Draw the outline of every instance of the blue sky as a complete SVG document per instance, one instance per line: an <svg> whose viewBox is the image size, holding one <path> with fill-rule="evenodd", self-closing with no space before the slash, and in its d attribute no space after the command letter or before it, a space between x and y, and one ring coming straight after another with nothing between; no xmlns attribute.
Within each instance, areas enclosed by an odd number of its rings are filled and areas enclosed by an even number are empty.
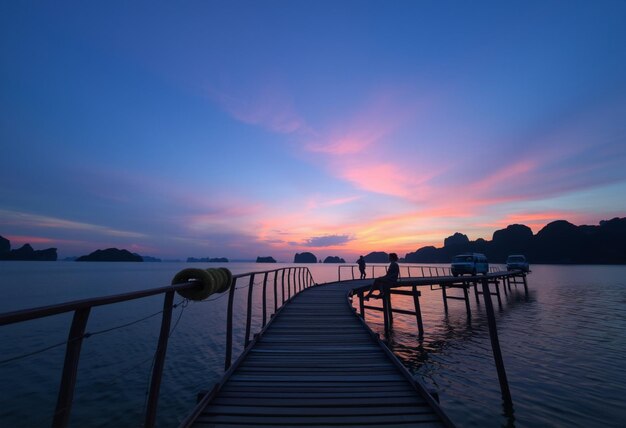
<svg viewBox="0 0 626 428"><path fill-rule="evenodd" d="M441 246L444 238L457 231L489 240L495 230L517 222L529 225L535 232L557 218L588 225L626 213L626 2L605 0L597 2L380 2L350 1L186 2L3 2L0 6L0 233L17 246L29 241L35 248L57 247L61 257L85 254L99 248L116 247L165 258L209 257L250 258L266 254L288 262L299 251L350 257L376 250L405 253L426 245Z"/></svg>

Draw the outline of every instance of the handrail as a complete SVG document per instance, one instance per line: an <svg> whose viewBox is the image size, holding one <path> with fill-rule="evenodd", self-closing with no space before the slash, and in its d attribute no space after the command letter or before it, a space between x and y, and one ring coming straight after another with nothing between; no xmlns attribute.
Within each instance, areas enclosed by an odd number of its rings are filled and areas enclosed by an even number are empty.
<svg viewBox="0 0 626 428"><path fill-rule="evenodd" d="M160 332L153 365L144 422L145 427L155 426L159 394L170 330L175 292L201 287L198 282L192 281L168 286L107 296L78 300L57 304L9 312L0 314L0 326L12 324L70 312L75 312L69 331L64 364L52 426L57 427L66 427L69 423L82 343L90 334L85 332L91 308L164 294L164 299ZM252 315L252 297L255 276L263 273L263 287L262 326L267 325L267 283L269 274L273 273L274 299L273 314L286 302L292 299L297 293L316 284L308 267L290 267L233 275L229 291L225 361L225 369L230 367L232 356L233 322L233 301L238 279L249 277L244 350L249 346ZM282 279L281 283L282 301L279 306L277 295L279 272ZM285 301L285 272L287 272L287 289L288 297ZM291 280L293 270L293 295Z"/></svg>
<svg viewBox="0 0 626 428"><path fill-rule="evenodd" d="M449 266L440 266L418 265L399 263L400 273L400 277L424 277L451 276L451 271ZM343 264L338 266L338 281L341 281L341 274L342 268L345 269L350 268L351 272L351 279L357 279L355 276L355 270L356 264ZM371 272L370 279L375 278L377 269L378 270L384 269L384 273L386 273L389 265L378 264L376 265L370 264ZM414 275L417 271L421 275Z"/></svg>
<svg viewBox="0 0 626 428"><path fill-rule="evenodd" d="M451 268L447 266L413 265L414 264L399 263L400 273L400 277L407 277L411 278L416 277L429 277L452 276ZM341 274L342 268L345 269L350 268L352 280L357 279L355 276L355 272L356 264L343 264L338 266L338 281L341 281ZM384 269L386 274L388 266L381 264L376 265L370 264L371 270L371 274L370 279L374 278L377 269ZM498 265L494 266L490 264L489 269L489 273L499 272L502 271L502 267ZM404 271L407 275L402 275ZM414 274L418 272L418 276Z"/></svg>

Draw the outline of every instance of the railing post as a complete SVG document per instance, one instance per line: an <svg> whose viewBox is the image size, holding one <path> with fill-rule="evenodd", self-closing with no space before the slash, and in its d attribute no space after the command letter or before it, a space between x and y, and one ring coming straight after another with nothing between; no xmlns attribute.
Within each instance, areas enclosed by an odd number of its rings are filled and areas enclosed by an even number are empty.
<svg viewBox="0 0 626 428"><path fill-rule="evenodd" d="M154 427L156 420L156 416L161 382L170 331L174 297L175 291L166 292L164 300L162 320L158 344L152 371L151 382L148 398L145 419L144 427L149 428Z"/></svg>
<svg viewBox="0 0 626 428"><path fill-rule="evenodd" d="M341 279L341 267L343 266L339 265L338 268L338 280L340 283Z"/></svg>
<svg viewBox="0 0 626 428"><path fill-rule="evenodd" d="M354 272L354 267L352 264L351 269L352 278L354 281L355 277Z"/></svg>
<svg viewBox="0 0 626 428"><path fill-rule="evenodd" d="M446 293L445 284L440 284L440 286L442 290L442 295L443 299L444 307L446 313L448 312L447 295Z"/></svg>
<svg viewBox="0 0 626 428"><path fill-rule="evenodd" d="M288 300L291 299L291 272L292 268L288 268L287 277L287 286L288 296Z"/></svg>
<svg viewBox="0 0 626 428"><path fill-rule="evenodd" d="M249 337L250 337L251 323L252 300L252 296L254 281L255 274L251 272L250 277L248 292L247 310L246 315L246 324L245 337L244 348L246 348L250 342Z"/></svg>
<svg viewBox="0 0 626 428"><path fill-rule="evenodd" d="M70 416L75 384L77 377L78 366L83 338L90 311L90 308L75 309L72 323L69 331L64 364L55 412L52 425L55 428L65 427L68 425Z"/></svg>
<svg viewBox="0 0 626 428"><path fill-rule="evenodd" d="M494 310L491 298L491 293L489 289L487 278L483 278L482 281L483 297L484 297L488 323L489 332L494 359L496 366L503 400L508 407L512 406L512 401L505 369L504 365L498 337Z"/></svg>
<svg viewBox="0 0 626 428"><path fill-rule="evenodd" d="M277 310L277 272L278 272L277 270L273 272L274 274L274 311L273 313L275 314Z"/></svg>
<svg viewBox="0 0 626 428"><path fill-rule="evenodd" d="M237 278L233 278L233 281L229 291L229 296L227 314L227 328L226 339L225 362L225 370L228 370L231 364L232 356L232 350L233 328L233 305L234 295L236 288Z"/></svg>
<svg viewBox="0 0 626 428"><path fill-rule="evenodd" d="M265 327L266 323L266 313L267 309L266 298L266 290L267 282L268 272L265 272L263 282L263 291L262 289L263 297L262 308L263 310L262 327Z"/></svg>

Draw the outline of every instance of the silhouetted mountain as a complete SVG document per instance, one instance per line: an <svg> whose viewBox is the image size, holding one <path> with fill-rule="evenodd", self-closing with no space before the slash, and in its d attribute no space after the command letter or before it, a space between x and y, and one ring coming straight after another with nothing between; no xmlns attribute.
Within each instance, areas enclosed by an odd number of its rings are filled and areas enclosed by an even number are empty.
<svg viewBox="0 0 626 428"><path fill-rule="evenodd" d="M10 242L9 240L1 236L0 237L0 256L6 253L10 252L11 247Z"/></svg>
<svg viewBox="0 0 626 428"><path fill-rule="evenodd" d="M134 254L124 249L111 248L103 250L97 250L93 252L88 255L82 256L75 260L79 262L84 261L111 262L143 262L143 259L140 255Z"/></svg>
<svg viewBox="0 0 626 428"><path fill-rule="evenodd" d="M262 257L258 256L256 260L256 263L276 263L276 260L272 257L270 256L266 257Z"/></svg>
<svg viewBox="0 0 626 428"><path fill-rule="evenodd" d="M335 256L329 256L324 259L323 263L345 263L345 260L342 258Z"/></svg>
<svg viewBox="0 0 626 428"><path fill-rule="evenodd" d="M10 240L0 236L0 260L29 261L57 261L57 248L50 248L43 250L34 250L29 244L25 244L21 247L19 249L11 250Z"/></svg>
<svg viewBox="0 0 626 428"><path fill-rule="evenodd" d="M386 263L389 261L389 257L387 253L383 252L372 252L364 256L365 261L371 263Z"/></svg>
<svg viewBox="0 0 626 428"><path fill-rule="evenodd" d="M427 247L420 248L415 252L406 254L404 262L415 263L449 263L454 255L466 252L475 252L484 253L491 263L503 263L509 254L524 254L531 263L544 263L565 264L569 263L586 264L626 264L626 218L615 218L611 220L601 221L598 226L576 226L564 220L560 220L549 223L534 236L528 226L517 224L511 225L494 233L491 241L480 239L471 242L464 234L457 233L445 239L443 248Z"/></svg>
<svg viewBox="0 0 626 428"><path fill-rule="evenodd" d="M317 263L317 257L313 254L309 252L305 252L301 253L296 253L294 257L294 263Z"/></svg>

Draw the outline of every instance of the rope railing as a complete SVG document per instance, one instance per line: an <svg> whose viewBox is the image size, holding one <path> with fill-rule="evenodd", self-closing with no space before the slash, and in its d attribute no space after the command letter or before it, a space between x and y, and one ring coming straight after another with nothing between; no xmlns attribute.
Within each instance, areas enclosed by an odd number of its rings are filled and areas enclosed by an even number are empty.
<svg viewBox="0 0 626 428"><path fill-rule="evenodd" d="M154 427L156 422L156 414L168 340L180 318L181 312L172 329L172 310L180 305L186 306L188 300L211 301L220 297L206 300L211 294L228 292L227 332L225 358L225 369L229 368L231 364L233 344L233 303L236 289L248 288L246 310L246 318L244 350L250 346L250 340L252 316L252 299L254 287L262 285L262 328L266 327L269 308L267 294L268 278L273 274L273 310L272 315L297 294L315 284L312 274L307 267L289 267L271 270L233 275L226 268L214 269L186 269L178 273L172 281L172 285L168 286L101 297L79 300L0 314L0 326L4 326L66 313L73 313L67 340L26 354L0 361L3 364L53 349L65 345L66 349L60 384L52 423L52 427L66 427L69 423L83 340L92 336L132 325L162 313L161 324L158 342L154 356L146 404L144 427ZM93 332L87 332L86 328L92 308L140 299L164 294L163 306L161 311L115 327ZM236 287L237 282L249 277L248 285L242 287ZM176 293L180 294L184 299L174 304L174 297ZM254 281L262 275L262 281ZM281 294L280 300L278 294L279 286Z"/></svg>

